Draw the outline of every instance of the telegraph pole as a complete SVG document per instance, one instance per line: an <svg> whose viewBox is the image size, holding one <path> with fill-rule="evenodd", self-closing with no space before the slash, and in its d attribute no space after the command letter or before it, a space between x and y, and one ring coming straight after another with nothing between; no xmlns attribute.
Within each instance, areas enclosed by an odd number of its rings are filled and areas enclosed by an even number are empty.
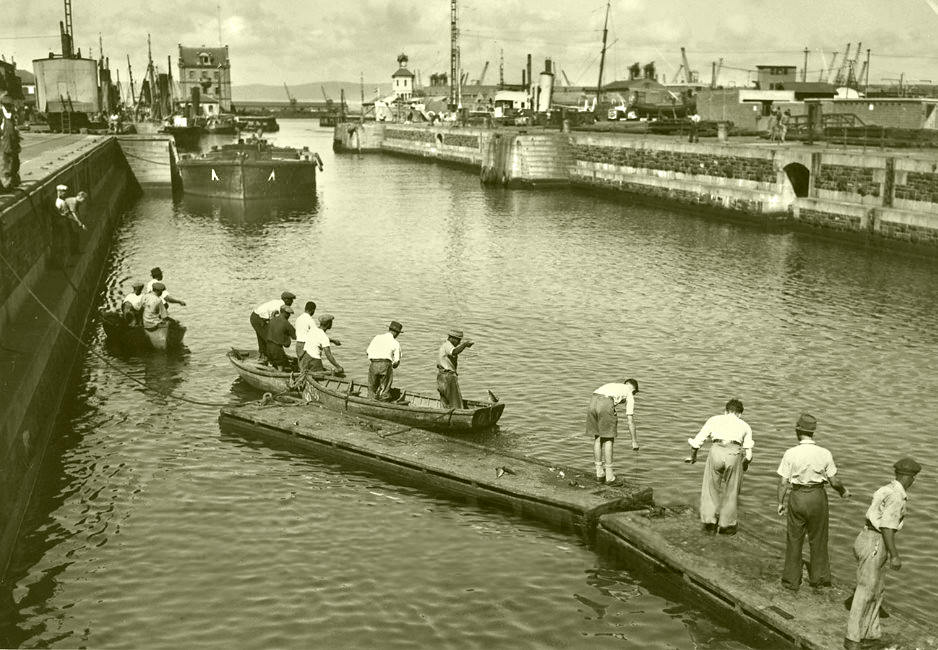
<svg viewBox="0 0 938 650"><path fill-rule="evenodd" d="M802 72L802 82L806 82L807 75L808 59L809 50L806 45L804 52L804 66Z"/></svg>
<svg viewBox="0 0 938 650"><path fill-rule="evenodd" d="M459 38L457 12L457 0L451 0L451 58L450 81L450 109L453 110L457 109L459 104L459 87L460 83L459 74L459 62L460 57L459 48Z"/></svg>

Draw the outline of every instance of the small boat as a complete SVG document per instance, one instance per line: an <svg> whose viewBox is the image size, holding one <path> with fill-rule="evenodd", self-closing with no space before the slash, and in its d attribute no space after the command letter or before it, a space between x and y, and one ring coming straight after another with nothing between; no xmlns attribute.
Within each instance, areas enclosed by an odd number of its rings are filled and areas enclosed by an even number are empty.
<svg viewBox="0 0 938 650"><path fill-rule="evenodd" d="M263 139L253 139L213 148L200 156L182 155L178 162L184 192L190 194L238 199L277 198L315 194L317 165L322 170L321 158L307 148L300 149L273 146Z"/></svg>
<svg viewBox="0 0 938 650"><path fill-rule="evenodd" d="M234 135L238 133L239 128L233 115L221 114L211 116L205 119L203 125L205 132L209 135Z"/></svg>
<svg viewBox="0 0 938 650"><path fill-rule="evenodd" d="M489 428L496 424L505 408L505 404L500 402L483 402L464 400L464 409L445 408L437 397L392 389L394 401L390 402L377 401L368 397L368 387L348 379L333 377L319 377L306 374L302 393L307 402L318 402L327 408L357 415L379 418L419 428L440 432L466 432Z"/></svg>
<svg viewBox="0 0 938 650"><path fill-rule="evenodd" d="M273 115L237 115L235 119L239 129L254 131L258 129L262 129L266 133L279 131L279 125Z"/></svg>
<svg viewBox="0 0 938 650"><path fill-rule="evenodd" d="M119 346L143 350L154 349L163 351L181 348L183 339L187 328L174 319L169 319L161 325L149 330L141 326L132 326L127 323L120 312L101 308L99 312L105 333L109 341Z"/></svg>
<svg viewBox="0 0 938 650"><path fill-rule="evenodd" d="M253 350L232 348L227 354L228 359L237 370L242 379L251 386L261 391L281 394L290 391L295 373L280 371L275 368L259 363L257 351Z"/></svg>

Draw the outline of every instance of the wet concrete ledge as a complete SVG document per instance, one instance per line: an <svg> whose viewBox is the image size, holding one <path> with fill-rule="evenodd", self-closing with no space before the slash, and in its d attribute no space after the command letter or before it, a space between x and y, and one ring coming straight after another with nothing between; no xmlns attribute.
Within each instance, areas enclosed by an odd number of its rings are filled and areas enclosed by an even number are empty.
<svg viewBox="0 0 938 650"><path fill-rule="evenodd" d="M140 189L114 138L90 136L38 136L29 134L24 138L22 188L12 195L0 195L0 252L6 261L0 263L0 495L0 579L5 575L33 487L81 348L60 324L81 335L96 303L114 230L127 203L136 196ZM71 255L61 220L54 215L55 185L68 184L71 194L84 189L90 195L82 216L89 230L80 234L80 252ZM34 293L53 315L38 305Z"/></svg>
<svg viewBox="0 0 938 650"><path fill-rule="evenodd" d="M841 583L817 595L806 585L796 595L782 588L779 581L782 559L780 553L745 530L734 536L711 536L703 533L693 509L687 506L655 507L651 490L632 483L623 488L607 488L579 469L559 466L447 436L366 418L354 418L296 400L288 405L259 403L223 408L219 419L223 435L258 437L316 453L324 458L363 467L395 482L431 489L472 502L487 503L576 534L591 543L597 552L620 560L652 587L699 605L761 646L817 649L842 647L847 611L842 603L850 593ZM885 621L889 647L938 649L938 638L921 622L891 608L891 617Z"/></svg>

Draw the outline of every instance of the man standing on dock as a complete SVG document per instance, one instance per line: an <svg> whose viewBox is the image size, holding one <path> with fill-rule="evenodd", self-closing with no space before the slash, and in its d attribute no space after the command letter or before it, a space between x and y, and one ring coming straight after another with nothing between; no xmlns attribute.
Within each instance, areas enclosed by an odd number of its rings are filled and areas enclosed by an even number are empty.
<svg viewBox="0 0 938 650"><path fill-rule="evenodd" d="M12 97L7 93L3 93L0 97L0 192L13 192L20 184L20 177L19 173L20 165L21 137L14 118L15 107Z"/></svg>
<svg viewBox="0 0 938 650"><path fill-rule="evenodd" d="M688 463L695 463L698 451L707 438L713 440L703 475L700 502L700 517L706 532L713 533L719 528L719 534L734 535L737 531L737 503L742 481L742 476L750 464L754 445L751 428L741 417L744 409L742 402L734 398L726 403L724 414L711 417L694 438L687 439L692 449L691 456L684 460Z"/></svg>
<svg viewBox="0 0 938 650"><path fill-rule="evenodd" d="M782 582L787 589L796 590L800 587L802 575L802 553L804 538L807 533L810 549L809 584L816 589L831 586L831 577L828 550L829 507L825 486L827 482L843 498L848 498L850 493L836 476L837 469L830 451L816 444L814 438L818 420L811 415L803 412L795 425L795 431L799 444L788 449L784 454L777 471L778 477L778 515L787 515L787 540L785 561Z"/></svg>
<svg viewBox="0 0 938 650"><path fill-rule="evenodd" d="M368 378L370 395L373 399L380 401L389 401L391 397L390 393L393 380L393 370L399 366L401 359L401 347L397 339L402 331L402 324L396 321L391 321L388 328L388 332L374 337L368 347L366 353L370 361L369 374Z"/></svg>
<svg viewBox="0 0 938 650"><path fill-rule="evenodd" d="M291 306L284 304L279 307L277 312L270 317L267 329L266 338L267 357L271 365L278 369L285 371L291 371L291 366L290 360L284 350L290 346L296 335L295 329L289 321L289 316L294 312Z"/></svg>
<svg viewBox="0 0 938 650"><path fill-rule="evenodd" d="M453 329L449 331L447 340L442 344L438 351L437 364L437 386L443 407L453 409L463 409L464 405L459 385L457 372L458 358L462 351L474 345L472 340L463 341L463 330Z"/></svg>
<svg viewBox="0 0 938 650"><path fill-rule="evenodd" d="M283 291L280 300L272 300L261 304L252 311L249 319L253 330L255 331L258 347L258 352L259 362L263 363L267 363L267 330L270 319L272 315L279 312L281 306L285 305L291 306L296 296L291 291Z"/></svg>
<svg viewBox="0 0 938 650"><path fill-rule="evenodd" d="M621 383L606 383L593 392L587 411L586 433L593 436L594 466L596 479L611 486L616 483L617 478L614 471L613 458L613 448L617 433L618 414L617 408L620 403L625 402L625 410L633 451L640 450L634 420L634 397L639 391L637 380L630 378Z"/></svg>
<svg viewBox="0 0 938 650"><path fill-rule="evenodd" d="M857 583L848 618L844 649L855 650L881 639L880 610L884 594L887 564L894 570L900 570L902 565L895 539L897 531L902 529L906 512L907 494L922 466L910 457L904 457L894 464L895 480L877 490L867 511L865 525L856 538L854 546L854 553L857 560Z"/></svg>

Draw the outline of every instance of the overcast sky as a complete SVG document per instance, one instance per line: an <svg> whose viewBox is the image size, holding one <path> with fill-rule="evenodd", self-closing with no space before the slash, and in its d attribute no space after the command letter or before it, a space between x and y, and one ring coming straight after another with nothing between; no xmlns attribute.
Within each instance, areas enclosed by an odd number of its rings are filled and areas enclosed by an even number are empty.
<svg viewBox="0 0 938 650"><path fill-rule="evenodd" d="M822 65L821 50L828 56L859 40L872 50L871 83L905 74L908 80L938 79L938 54L932 46L938 33L938 0L709 0L612 0L606 80L625 77L629 63L655 61L659 72L671 79L680 63L680 46L686 46L691 66L709 81L712 60L725 57L721 82L745 83L750 69L759 64L803 65L803 48L810 47L808 80L816 80ZM333 80L356 81L363 72L366 82L389 81L397 54L404 51L425 81L431 73L449 71L449 2L445 0L305 0L220 0L221 41L230 47L234 85L296 83ZM486 60L490 61L486 82L497 82L500 51L504 50L505 81L518 82L526 53L533 54L535 71L540 71L544 58L553 58L574 84L596 84L605 1L599 0L460 0L462 66L473 80L479 76ZM167 54L175 60L179 45L219 44L219 13L215 4L176 0L73 0L73 22L76 44L86 56L90 46L98 53L98 33L102 35L105 53L125 81L127 53L138 76L146 66L146 32L152 33L154 60L165 71ZM7 19L0 24L0 53L31 70L30 60L60 49L57 23L64 18L62 0L8 0Z"/></svg>

